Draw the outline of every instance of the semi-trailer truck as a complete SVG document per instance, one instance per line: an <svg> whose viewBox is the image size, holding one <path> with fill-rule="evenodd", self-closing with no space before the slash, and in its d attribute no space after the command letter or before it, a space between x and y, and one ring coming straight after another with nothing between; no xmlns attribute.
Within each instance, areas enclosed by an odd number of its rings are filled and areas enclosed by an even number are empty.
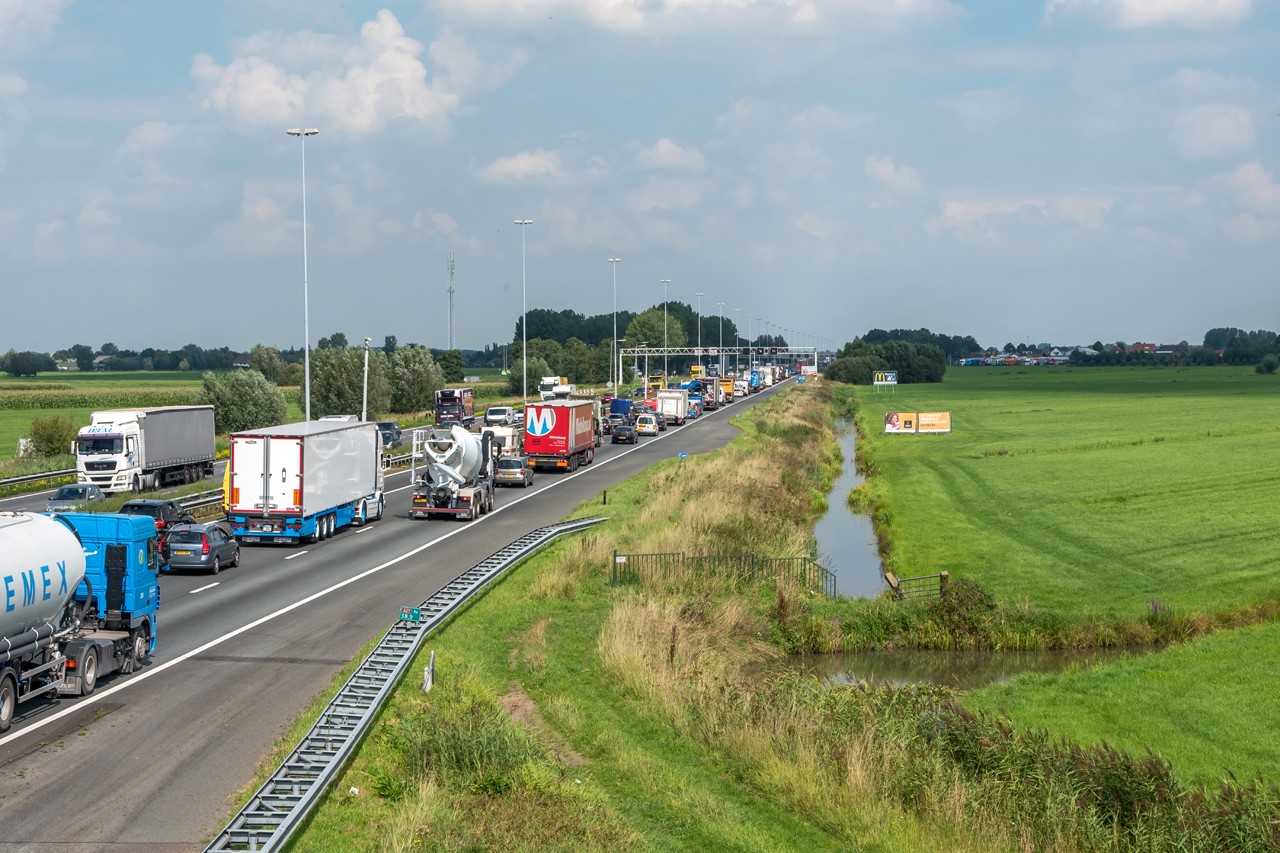
<svg viewBox="0 0 1280 853"><path fill-rule="evenodd" d="M473 388L457 388L453 389L441 389L436 392L435 409L435 424L444 425L450 423L458 423L469 429L475 424L474 393Z"/></svg>
<svg viewBox="0 0 1280 853"><path fill-rule="evenodd" d="M525 420L525 452L534 468L575 471L581 465L589 464L593 461L596 444L594 422L594 407L590 401L556 400L527 406Z"/></svg>
<svg viewBox="0 0 1280 853"><path fill-rule="evenodd" d="M171 483L193 482L212 474L216 452L213 405L108 410L92 412L89 425L80 428L74 446L78 482L96 484L107 494L156 488Z"/></svg>
<svg viewBox="0 0 1280 853"><path fill-rule="evenodd" d="M231 434L228 522L234 537L245 543L273 542L295 544L303 540L314 542L331 537L338 529L380 519L385 509L382 461L382 436L376 422L309 421Z"/></svg>
<svg viewBox="0 0 1280 853"><path fill-rule="evenodd" d="M39 696L90 695L103 675L134 672L155 648L159 589L160 557L153 520L143 516L101 513L69 513L46 515L24 512L0 512L0 733L10 729L17 704Z"/></svg>
<svg viewBox="0 0 1280 853"><path fill-rule="evenodd" d="M456 423L445 427L415 430L413 444L413 478L415 483L410 508L411 518L426 518L437 515L448 515L465 520L472 520L492 510L494 505L493 457L496 449L493 445L493 433L487 429L482 435L473 434ZM425 470L420 476L416 466L418 458L426 460Z"/></svg>
<svg viewBox="0 0 1280 853"><path fill-rule="evenodd" d="M689 410L689 393L687 389L663 389L656 393L657 410L666 416L669 423L683 424L688 416Z"/></svg>

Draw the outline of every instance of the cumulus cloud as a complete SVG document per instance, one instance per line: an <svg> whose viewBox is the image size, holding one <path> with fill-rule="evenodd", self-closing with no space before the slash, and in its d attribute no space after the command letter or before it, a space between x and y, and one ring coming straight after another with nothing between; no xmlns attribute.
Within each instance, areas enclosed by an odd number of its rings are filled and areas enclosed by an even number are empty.
<svg viewBox="0 0 1280 853"><path fill-rule="evenodd" d="M867 174L878 181L885 187L893 192L906 195L915 195L920 193L922 188L916 170L907 166L895 167L890 157L878 158L872 154L864 159L864 168Z"/></svg>
<svg viewBox="0 0 1280 853"><path fill-rule="evenodd" d="M961 8L948 0L440 0L439 7L449 17L498 25L526 27L550 19L579 21L593 27L618 32L724 32L726 28L739 31L752 29L773 34L783 27L783 32L810 33L827 32L830 25L840 23L885 27L928 24L961 14Z"/></svg>
<svg viewBox="0 0 1280 853"><path fill-rule="evenodd" d="M1199 29L1235 25L1252 14L1252 0L1048 0L1045 13L1048 18L1060 13L1088 15L1110 26L1127 29L1163 26L1174 26Z"/></svg>
<svg viewBox="0 0 1280 853"><path fill-rule="evenodd" d="M443 123L459 107L459 96L443 87L439 78L431 80L419 57L426 49L422 43L406 36L402 26L392 13L384 9L362 26L358 40L343 46L332 37L309 33L290 36L258 35L236 45L239 55L223 67L204 53L195 57L191 70L206 109L227 113L245 123L274 124L300 120L355 135L372 133L395 120ZM318 65L305 73L291 68Z"/></svg>
<svg viewBox="0 0 1280 853"><path fill-rule="evenodd" d="M278 187L251 182L245 184L240 217L234 221L220 224L214 227L214 236L217 241L235 252L262 255L284 250L297 251L301 247L300 237L291 233L296 226L300 231L300 223L286 219L282 209L275 199Z"/></svg>
<svg viewBox="0 0 1280 853"><path fill-rule="evenodd" d="M0 74L0 98L11 98L19 96L25 92L27 88L27 82L21 77L15 74Z"/></svg>
<svg viewBox="0 0 1280 853"><path fill-rule="evenodd" d="M1100 229L1107 213L1111 210L1115 203L1114 199L1097 197L1064 197L1053 200L1050 206L1051 211L1056 215L1073 221L1090 230Z"/></svg>
<svg viewBox="0 0 1280 853"><path fill-rule="evenodd" d="M480 172L480 179L490 183L515 183L532 179L558 181L564 178L565 174L557 153L541 149L531 152L523 152L507 157L499 158Z"/></svg>
<svg viewBox="0 0 1280 853"><path fill-rule="evenodd" d="M1212 71L1184 68L1169 76L1164 82L1164 88L1176 94L1190 97L1202 102L1211 100L1232 99L1245 99L1255 96L1258 88L1257 83L1251 79L1224 75Z"/></svg>
<svg viewBox="0 0 1280 853"><path fill-rule="evenodd" d="M0 0L0 47L7 49L28 49L36 42L48 38L61 19L61 13L70 4L70 0Z"/></svg>
<svg viewBox="0 0 1280 853"><path fill-rule="evenodd" d="M1272 242L1280 238L1280 220L1270 219L1260 219L1249 213L1244 213L1226 220L1223 224L1223 231L1235 241L1241 244L1260 244Z"/></svg>
<svg viewBox="0 0 1280 853"><path fill-rule="evenodd" d="M998 236L992 220L1003 217L1021 217L1032 216L1036 219L1043 219L1048 215L1049 205L1045 199L970 199L966 200L949 200L942 203L940 216L929 220L925 224L925 229L928 234L935 237L945 229L951 229L964 233L978 233L994 244L998 242Z"/></svg>
<svg viewBox="0 0 1280 853"><path fill-rule="evenodd" d="M1022 102L1010 92L1002 89L969 90L953 101L952 106L961 125L970 130L985 131L996 130L1010 122L1023 108Z"/></svg>
<svg viewBox="0 0 1280 853"><path fill-rule="evenodd" d="M674 180L650 180L647 185L630 193L627 198L629 206L636 212L642 213L654 210L666 210L687 209L696 206L700 199L700 193L696 187L686 182Z"/></svg>
<svg viewBox="0 0 1280 853"><path fill-rule="evenodd" d="M135 153L163 147L168 145L174 138L174 128L166 122L158 121L146 121L134 128L122 144L121 151L125 153Z"/></svg>
<svg viewBox="0 0 1280 853"><path fill-rule="evenodd" d="M662 138L652 147L642 150L637 157L638 164L644 168L680 171L703 171L706 165L702 154L695 149L682 147L668 138Z"/></svg>
<svg viewBox="0 0 1280 853"><path fill-rule="evenodd" d="M1255 138L1251 114L1241 107L1225 104L1209 104L1196 107L1180 115L1175 122L1172 140L1175 149L1184 157L1196 159L1212 158L1235 155L1251 151Z"/></svg>
<svg viewBox="0 0 1280 853"><path fill-rule="evenodd" d="M805 212L795 219L794 223L795 229L821 240L826 240L840 233L844 226L840 221L824 217L812 212Z"/></svg>
<svg viewBox="0 0 1280 853"><path fill-rule="evenodd" d="M101 206L109 200L109 193L99 193L92 197L83 207L77 216L77 224L85 226L99 226L114 225L120 223L120 217L106 210Z"/></svg>
<svg viewBox="0 0 1280 853"><path fill-rule="evenodd" d="M1233 192L1237 203L1241 206L1254 211L1265 213L1280 213L1280 184L1276 183L1272 174L1266 170L1258 163L1254 162L1241 166L1220 180Z"/></svg>

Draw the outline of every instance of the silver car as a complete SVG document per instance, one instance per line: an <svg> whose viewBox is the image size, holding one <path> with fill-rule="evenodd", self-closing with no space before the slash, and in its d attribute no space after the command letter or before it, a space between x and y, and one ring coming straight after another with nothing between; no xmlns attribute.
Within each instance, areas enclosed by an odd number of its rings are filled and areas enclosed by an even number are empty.
<svg viewBox="0 0 1280 853"><path fill-rule="evenodd" d="M533 470L526 456L500 456L496 462L494 476L496 485L519 485L525 488L533 484Z"/></svg>
<svg viewBox="0 0 1280 853"><path fill-rule="evenodd" d="M237 567L240 559L239 544L224 527L214 522L204 523L186 523L174 525L170 530L165 540L164 551L171 571L179 569L202 569L212 574L217 574L222 566Z"/></svg>
<svg viewBox="0 0 1280 853"><path fill-rule="evenodd" d="M48 499L45 512L67 512L79 510L96 501L102 500L105 496L100 487L92 484L63 485Z"/></svg>

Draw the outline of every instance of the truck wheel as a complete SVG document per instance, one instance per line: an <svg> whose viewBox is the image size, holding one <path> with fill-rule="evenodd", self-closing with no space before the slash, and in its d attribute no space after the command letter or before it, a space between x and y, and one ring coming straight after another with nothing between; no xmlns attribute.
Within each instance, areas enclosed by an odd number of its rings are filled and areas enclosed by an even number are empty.
<svg viewBox="0 0 1280 853"><path fill-rule="evenodd" d="M88 697L95 691L98 674L98 652L96 646L90 645L85 650L79 662L80 684L80 692L82 696Z"/></svg>
<svg viewBox="0 0 1280 853"><path fill-rule="evenodd" d="M0 733L6 732L11 727L16 708L17 687L12 674L6 673L0 679Z"/></svg>
<svg viewBox="0 0 1280 853"><path fill-rule="evenodd" d="M142 492L141 483L141 479L139 475L135 475L132 482L131 487L132 492L136 494Z"/></svg>
<svg viewBox="0 0 1280 853"><path fill-rule="evenodd" d="M133 631L131 637L131 658L128 672L137 672L143 664L148 654L149 639L144 629L139 628Z"/></svg>

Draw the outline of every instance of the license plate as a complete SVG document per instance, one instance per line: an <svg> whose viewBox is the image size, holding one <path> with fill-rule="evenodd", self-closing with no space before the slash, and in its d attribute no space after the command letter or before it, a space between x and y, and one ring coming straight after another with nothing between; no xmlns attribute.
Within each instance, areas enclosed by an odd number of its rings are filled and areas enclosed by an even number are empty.
<svg viewBox="0 0 1280 853"><path fill-rule="evenodd" d="M261 541L261 537L255 536L242 536L240 541L248 542L252 543Z"/></svg>
<svg viewBox="0 0 1280 853"><path fill-rule="evenodd" d="M176 556L190 556L192 552L189 550L175 550L171 553Z"/></svg>

